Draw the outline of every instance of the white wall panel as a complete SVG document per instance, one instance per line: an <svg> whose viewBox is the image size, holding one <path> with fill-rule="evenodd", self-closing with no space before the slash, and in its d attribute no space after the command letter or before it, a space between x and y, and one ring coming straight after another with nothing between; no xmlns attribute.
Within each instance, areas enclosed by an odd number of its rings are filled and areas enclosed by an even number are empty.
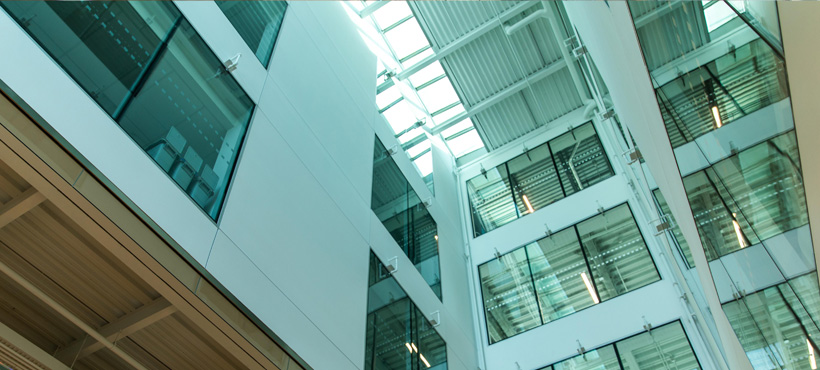
<svg viewBox="0 0 820 370"><path fill-rule="evenodd" d="M325 50L332 47L332 41L319 39L315 44L307 28L302 22L301 18L312 16L303 12L299 13L301 3L294 3L288 10L294 12L286 17L283 32L277 42L277 53L271 62L270 73L273 83L280 88L314 134L330 154L336 165L342 169L348 181L354 184L363 199L369 199L372 180L373 131L368 121L370 116L362 112L358 107L357 101L366 98L361 94L350 95L348 87L339 78L330 65L339 61L326 60ZM358 60L365 64L373 63L375 57L371 54L361 54ZM370 79L375 85L375 72ZM259 104L263 106L267 103L263 100Z"/></svg>
<svg viewBox="0 0 820 370"><path fill-rule="evenodd" d="M276 283L280 290L349 358L359 365L364 358L364 331L369 250L367 243L282 137L261 114L253 122L235 178L229 200L223 212L221 229L260 269L267 278ZM254 312L268 310L267 306L250 306ZM294 336L281 336L289 345ZM308 363L317 359L303 355ZM268 294L263 289L256 294ZM254 285L252 280L246 284Z"/></svg>
<svg viewBox="0 0 820 370"><path fill-rule="evenodd" d="M360 370L363 357L353 359L346 357L334 342L303 312L303 308L297 305L287 296L260 270L259 265L241 250L224 234L220 232L216 238L211 256L207 266L208 270L267 326L279 336L286 339L288 345L299 355L308 361L308 365L316 369Z"/></svg>

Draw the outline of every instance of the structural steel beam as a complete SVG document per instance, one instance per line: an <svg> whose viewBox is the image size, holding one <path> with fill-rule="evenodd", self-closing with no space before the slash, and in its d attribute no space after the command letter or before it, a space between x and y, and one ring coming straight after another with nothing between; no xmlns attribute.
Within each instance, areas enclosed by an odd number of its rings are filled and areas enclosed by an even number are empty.
<svg viewBox="0 0 820 370"><path fill-rule="evenodd" d="M24 361L28 365L34 368L41 368L44 366L52 370L69 370L69 368L18 333L12 329L0 322L0 352L4 352L6 356L15 357L20 361ZM24 354L27 358L20 356ZM40 364L30 364L36 362ZM14 365L9 363L7 366Z"/></svg>

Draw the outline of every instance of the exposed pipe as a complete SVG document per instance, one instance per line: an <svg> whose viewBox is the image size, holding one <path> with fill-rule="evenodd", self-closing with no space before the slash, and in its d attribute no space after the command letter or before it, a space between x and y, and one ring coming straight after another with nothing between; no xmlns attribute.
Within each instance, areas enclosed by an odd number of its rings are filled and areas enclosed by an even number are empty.
<svg viewBox="0 0 820 370"><path fill-rule="evenodd" d="M0 262L0 271L19 284L27 291L39 299L66 319L84 331L90 336L109 349L122 360L139 370L148 370L144 366L104 337L91 327L35 286L4 263Z"/></svg>
<svg viewBox="0 0 820 370"><path fill-rule="evenodd" d="M538 19L541 18L549 19L548 15L545 9L539 9L514 24L510 25L504 26L504 30L508 36L510 35Z"/></svg>

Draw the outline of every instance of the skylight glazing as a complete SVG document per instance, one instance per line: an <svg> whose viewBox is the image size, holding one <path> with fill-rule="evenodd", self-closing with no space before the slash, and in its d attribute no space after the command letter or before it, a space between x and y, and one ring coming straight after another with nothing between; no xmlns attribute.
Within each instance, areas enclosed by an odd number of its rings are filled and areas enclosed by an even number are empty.
<svg viewBox="0 0 820 370"><path fill-rule="evenodd" d="M442 138L453 156L457 158L483 148L482 140L471 121L464 113L465 109L450 79L439 62L435 61L411 74L398 76L421 61L435 56L435 52L408 3L403 1L387 2L373 2L355 1L346 3L360 29L360 33L379 59L377 74L377 106L423 178L427 179L432 173L431 128L454 119L462 119L455 126L441 133Z"/></svg>

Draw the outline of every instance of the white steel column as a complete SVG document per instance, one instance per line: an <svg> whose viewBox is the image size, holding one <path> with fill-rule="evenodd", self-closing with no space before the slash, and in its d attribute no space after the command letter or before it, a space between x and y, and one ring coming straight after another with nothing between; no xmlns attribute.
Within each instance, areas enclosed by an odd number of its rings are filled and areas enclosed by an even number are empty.
<svg viewBox="0 0 820 370"><path fill-rule="evenodd" d="M801 164L815 257L816 265L820 265L820 243L816 242L820 236L820 169L814 161L820 157L820 147L817 142L820 137L820 126L817 118L820 114L820 107L817 103L820 99L820 72L817 63L820 58L820 49L817 44L820 37L820 4L813 2L778 2L781 31L785 55L794 121L801 160Z"/></svg>

